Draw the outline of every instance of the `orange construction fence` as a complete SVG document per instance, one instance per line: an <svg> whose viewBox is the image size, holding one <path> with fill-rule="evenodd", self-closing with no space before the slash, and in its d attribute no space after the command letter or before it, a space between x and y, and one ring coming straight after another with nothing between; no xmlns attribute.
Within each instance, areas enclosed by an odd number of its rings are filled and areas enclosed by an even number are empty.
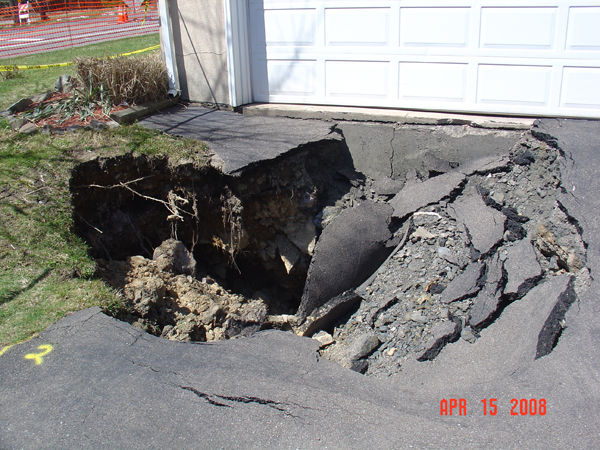
<svg viewBox="0 0 600 450"><path fill-rule="evenodd" d="M39 1L11 0L14 5L0 8L0 58L13 57L110 40L159 32L157 0L107 0L101 1L43 0Z"/></svg>

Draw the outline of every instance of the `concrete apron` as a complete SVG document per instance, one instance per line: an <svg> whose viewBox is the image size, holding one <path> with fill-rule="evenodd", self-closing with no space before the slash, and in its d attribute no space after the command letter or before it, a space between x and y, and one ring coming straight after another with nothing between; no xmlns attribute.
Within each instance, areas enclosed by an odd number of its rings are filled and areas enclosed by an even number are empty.
<svg viewBox="0 0 600 450"><path fill-rule="evenodd" d="M314 119L336 121L354 121L377 122L419 125L469 125L481 128L522 129L530 129L535 119L526 117L481 115L407 110L375 108L336 106L257 103L241 107L243 114L251 116L282 117L305 119Z"/></svg>
<svg viewBox="0 0 600 450"><path fill-rule="evenodd" d="M241 108L244 116L252 116L318 120L337 123L337 128L341 130L353 159L356 170L374 179L385 177L396 178L405 176L409 169L421 169L424 154L434 149L436 157L461 164L470 159L504 154L508 151L505 147L519 131L529 130L535 122L534 118L491 116L390 109L283 104L252 104Z"/></svg>

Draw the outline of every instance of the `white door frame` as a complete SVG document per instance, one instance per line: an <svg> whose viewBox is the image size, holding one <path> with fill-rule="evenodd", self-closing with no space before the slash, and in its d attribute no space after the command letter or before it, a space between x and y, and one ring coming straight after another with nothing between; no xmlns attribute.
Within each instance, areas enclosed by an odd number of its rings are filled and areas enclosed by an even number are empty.
<svg viewBox="0 0 600 450"><path fill-rule="evenodd" d="M230 105L234 107L253 102L251 83L251 72L249 51L248 0L225 0L225 17L227 50L228 82Z"/></svg>

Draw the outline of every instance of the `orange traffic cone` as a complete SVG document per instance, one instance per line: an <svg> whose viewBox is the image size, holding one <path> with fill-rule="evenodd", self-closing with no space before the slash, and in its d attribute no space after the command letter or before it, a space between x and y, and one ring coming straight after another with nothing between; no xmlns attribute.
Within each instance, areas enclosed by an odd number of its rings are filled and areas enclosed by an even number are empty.
<svg viewBox="0 0 600 450"><path fill-rule="evenodd" d="M118 23L127 23L128 21L128 16L127 14L125 5L121 4L118 8Z"/></svg>
<svg viewBox="0 0 600 450"><path fill-rule="evenodd" d="M29 5L28 1L24 1L23 3L19 2L18 7L18 13L19 23L25 22L26 23L30 23L29 6Z"/></svg>

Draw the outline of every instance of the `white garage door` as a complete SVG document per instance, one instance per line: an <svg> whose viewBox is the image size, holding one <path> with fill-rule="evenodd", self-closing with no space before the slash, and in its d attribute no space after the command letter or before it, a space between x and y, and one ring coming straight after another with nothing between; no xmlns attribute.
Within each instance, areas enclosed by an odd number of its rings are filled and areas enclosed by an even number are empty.
<svg viewBox="0 0 600 450"><path fill-rule="evenodd" d="M360 0L250 0L250 45L253 97L255 101L408 108L455 111L593 117L600 117L600 1L577 0Z"/></svg>

